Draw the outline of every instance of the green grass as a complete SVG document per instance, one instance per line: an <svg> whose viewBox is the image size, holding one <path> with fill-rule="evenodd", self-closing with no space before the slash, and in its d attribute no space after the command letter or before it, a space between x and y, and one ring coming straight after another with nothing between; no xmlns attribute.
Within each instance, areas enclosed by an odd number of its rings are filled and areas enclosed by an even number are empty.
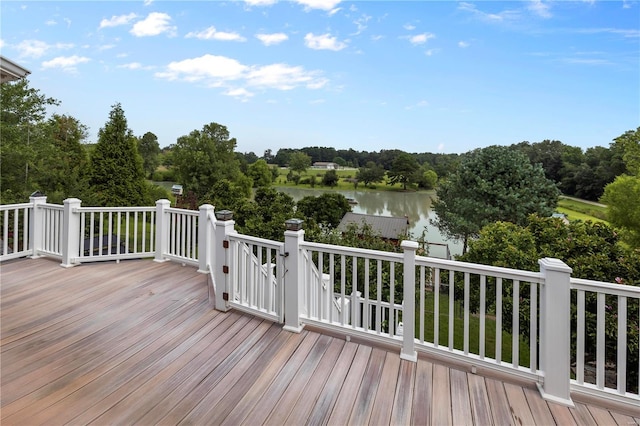
<svg viewBox="0 0 640 426"><path fill-rule="evenodd" d="M561 198L558 202L558 206L556 210L561 213L566 214L569 220L581 220L585 221L590 220L596 222L608 223L606 220L606 207L601 206L573 199Z"/></svg>
<svg viewBox="0 0 640 426"><path fill-rule="evenodd" d="M448 346L449 312L449 295L440 293L439 298L439 346ZM463 310L460 301L454 301L454 349L463 350L464 326ZM434 332L433 326L434 302L434 292L425 292L425 325L424 336L425 342L433 342ZM488 314L485 318L485 356L489 358L495 358L496 326L496 321ZM480 342L480 317L475 315L469 315L469 353L479 354ZM502 330L502 345L501 360L508 363L512 362L512 335ZM528 367L530 360L530 347L527 341L521 336L519 340L519 365ZM420 337L419 303L417 303L416 312L416 336Z"/></svg>

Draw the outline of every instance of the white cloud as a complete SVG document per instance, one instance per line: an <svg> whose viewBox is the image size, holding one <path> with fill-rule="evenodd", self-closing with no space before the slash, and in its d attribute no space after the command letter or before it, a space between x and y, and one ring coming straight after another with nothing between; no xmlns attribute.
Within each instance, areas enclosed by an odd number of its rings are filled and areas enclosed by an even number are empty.
<svg viewBox="0 0 640 426"><path fill-rule="evenodd" d="M270 34L256 34L256 38L257 38L266 46L278 44L283 42L287 40L288 36L284 33L274 33Z"/></svg>
<svg viewBox="0 0 640 426"><path fill-rule="evenodd" d="M429 39L435 38L435 35L431 33L424 33L416 35L410 36L405 37L414 45L418 45L426 43Z"/></svg>
<svg viewBox="0 0 640 426"><path fill-rule="evenodd" d="M107 45L102 45L98 47L98 50L102 51L107 50L114 48L115 48L116 45L114 44L105 44Z"/></svg>
<svg viewBox="0 0 640 426"><path fill-rule="evenodd" d="M377 41L384 38L384 36L382 35L372 35L371 38L372 41Z"/></svg>
<svg viewBox="0 0 640 426"><path fill-rule="evenodd" d="M134 62L126 64L120 65L119 64L118 68L124 68L133 70L140 69L142 68L142 64L141 64L138 62Z"/></svg>
<svg viewBox="0 0 640 426"><path fill-rule="evenodd" d="M148 6L152 4L153 2L153 0L144 0L143 4L144 6Z"/></svg>
<svg viewBox="0 0 640 426"><path fill-rule="evenodd" d="M335 8L335 6L341 2L341 0L293 0L296 2L306 7L304 9L318 9L328 11L330 11Z"/></svg>
<svg viewBox="0 0 640 426"><path fill-rule="evenodd" d="M57 22L55 20L51 19L52 20L47 20L45 23L45 25L49 26L53 26L57 24Z"/></svg>
<svg viewBox="0 0 640 426"><path fill-rule="evenodd" d="M63 50L72 48L75 46L72 44L57 43L55 44L49 44L45 42L37 40L24 40L15 46L19 52L19 56L22 58L38 58L42 56L46 53L52 50Z"/></svg>
<svg viewBox="0 0 640 426"><path fill-rule="evenodd" d="M43 68L47 69L52 68L59 68L65 71L73 72L76 71L76 66L79 64L89 62L90 58L74 55L67 57L57 57L49 61L46 61L42 63Z"/></svg>
<svg viewBox="0 0 640 426"><path fill-rule="evenodd" d="M518 11L510 10L505 10L498 13L486 13L481 11L477 9L476 5L471 3L465 2L461 2L456 9L466 12L470 13L477 18L485 22L494 23L509 21L516 19L520 17L520 13Z"/></svg>
<svg viewBox="0 0 640 426"><path fill-rule="evenodd" d="M332 37L329 33L315 36L311 33L307 33L305 37L305 45L309 48L317 50L329 50L338 51L343 49L347 47L346 42L338 41L336 37Z"/></svg>
<svg viewBox="0 0 640 426"><path fill-rule="evenodd" d="M156 73L157 77L170 80L183 79L187 81L199 81L205 79L213 79L217 81L239 79L248 68L247 66L241 64L236 60L222 56L206 54L200 57L181 61L175 61L170 63L165 72Z"/></svg>
<svg viewBox="0 0 640 426"><path fill-rule="evenodd" d="M201 82L210 87L226 87L228 96L236 96L247 97L250 92L248 90L242 91L238 86L254 87L260 89L291 90L300 87L311 89L318 89L324 87L329 81L318 71L308 71L300 66L290 66L282 63L260 66L247 66L231 58L207 54L200 57L170 63L164 71L156 73L155 77L170 80L180 80L190 82Z"/></svg>
<svg viewBox="0 0 640 426"><path fill-rule="evenodd" d="M545 18L551 18L552 16L549 10L550 8L549 4L542 3L542 0L531 0L527 7L529 11L540 17Z"/></svg>
<svg viewBox="0 0 640 426"><path fill-rule="evenodd" d="M244 42L247 39L236 33L225 32L217 31L214 26L210 26L210 27L202 31L198 32L190 32L184 37L189 38L195 38L207 40L234 41Z"/></svg>
<svg viewBox="0 0 640 426"><path fill-rule="evenodd" d="M70 27L72 22L71 19L67 18L65 18L63 19L66 24L67 24L67 28L69 28Z"/></svg>
<svg viewBox="0 0 640 426"><path fill-rule="evenodd" d="M326 84L326 79L319 78L318 73L305 71L303 67L299 66L291 66L284 64L274 64L258 67L254 67L246 76L248 85L283 90L290 90L302 86L312 89L318 89L322 87Z"/></svg>
<svg viewBox="0 0 640 426"><path fill-rule="evenodd" d="M439 51L439 49L429 49L425 51L425 55L427 56L431 56Z"/></svg>
<svg viewBox="0 0 640 426"><path fill-rule="evenodd" d="M446 146L442 143L441 142L438 146L438 148L437 148L439 152L443 152L445 147Z"/></svg>
<svg viewBox="0 0 640 426"><path fill-rule="evenodd" d="M267 6L275 4L278 0L245 0L245 3L250 6Z"/></svg>
<svg viewBox="0 0 640 426"><path fill-rule="evenodd" d="M176 27L170 25L171 18L167 13L152 12L143 20L136 22L130 32L132 34L137 37L154 36L164 33L168 33L170 36L175 35Z"/></svg>
<svg viewBox="0 0 640 426"><path fill-rule="evenodd" d="M124 25L127 25L137 17L136 13L132 13L125 15L113 16L109 19L102 19L99 25L99 29Z"/></svg>
<svg viewBox="0 0 640 426"><path fill-rule="evenodd" d="M227 90L224 94L228 96L234 97L239 99L244 102L246 102L249 98L254 96L254 93L251 92L244 88L234 88L236 89L231 89Z"/></svg>
<svg viewBox="0 0 640 426"><path fill-rule="evenodd" d="M368 22L371 18L371 16L362 14L362 16L354 21L352 22L356 25L357 29L356 33L353 35L357 35L361 33L367 28L367 24Z"/></svg>
<svg viewBox="0 0 640 426"><path fill-rule="evenodd" d="M413 25L409 23L408 23L404 25L403 28L409 31L411 31L415 29L416 27Z"/></svg>
<svg viewBox="0 0 640 426"><path fill-rule="evenodd" d="M5 43L3 39L0 39L0 48L4 48L5 44Z"/></svg>
<svg viewBox="0 0 640 426"><path fill-rule="evenodd" d="M470 43L463 41L459 41L458 43L458 47L462 48L466 48L470 46Z"/></svg>

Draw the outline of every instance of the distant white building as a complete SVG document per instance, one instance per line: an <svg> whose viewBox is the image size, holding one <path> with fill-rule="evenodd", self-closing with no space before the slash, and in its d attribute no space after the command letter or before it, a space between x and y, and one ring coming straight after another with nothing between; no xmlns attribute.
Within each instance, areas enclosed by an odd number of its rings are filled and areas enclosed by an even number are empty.
<svg viewBox="0 0 640 426"><path fill-rule="evenodd" d="M316 162L311 166L314 168L324 169L329 170L335 170L339 167L337 163L331 162Z"/></svg>

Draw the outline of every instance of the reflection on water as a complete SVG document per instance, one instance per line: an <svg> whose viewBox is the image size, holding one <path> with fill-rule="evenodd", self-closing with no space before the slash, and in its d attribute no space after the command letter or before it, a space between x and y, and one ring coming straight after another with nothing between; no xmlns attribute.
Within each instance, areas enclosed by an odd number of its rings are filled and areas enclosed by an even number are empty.
<svg viewBox="0 0 640 426"><path fill-rule="evenodd" d="M451 254L456 255L460 254L462 250L462 244L449 240L445 240L436 227L429 224L429 219L437 217L431 209L432 197L435 197L435 192L391 192L387 191L375 192L352 190L336 190L310 189L286 187L279 187L278 190L290 195L297 201L306 196L317 195L323 192L338 192L346 197L355 199L358 204L352 206L352 212L375 215L400 217L407 216L410 222L410 230L413 239L417 239L426 228L426 238L429 242L444 243L448 244ZM437 257L444 257L446 248L438 246L430 246L430 254Z"/></svg>

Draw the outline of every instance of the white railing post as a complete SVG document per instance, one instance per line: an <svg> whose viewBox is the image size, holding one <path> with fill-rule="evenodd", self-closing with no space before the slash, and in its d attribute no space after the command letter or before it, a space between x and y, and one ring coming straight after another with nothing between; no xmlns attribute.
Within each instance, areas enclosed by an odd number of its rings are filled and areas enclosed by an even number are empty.
<svg viewBox="0 0 640 426"><path fill-rule="evenodd" d="M404 240L401 244L404 256L403 263L404 266L403 271L404 283L403 290L404 294L403 301L403 312L402 316L403 328L403 343L401 351L400 358L410 361L417 362L417 353L415 349L415 263L416 251L419 246L417 242Z"/></svg>
<svg viewBox="0 0 640 426"><path fill-rule="evenodd" d="M62 240L61 244L62 250L62 261L61 266L67 268L75 266L80 253L80 213L75 211L81 207L81 200L74 198L68 198L63 201L64 205L63 216Z"/></svg>
<svg viewBox="0 0 640 426"><path fill-rule="evenodd" d="M168 247L169 229L169 223L167 218L165 212L170 206L170 201L166 199L161 199L156 201L156 236L155 238L156 242L154 262L163 262L167 260L163 256L167 251Z"/></svg>
<svg viewBox="0 0 640 426"><path fill-rule="evenodd" d="M541 395L548 400L569 406L573 406L570 394L570 294L570 276L572 269L559 259L551 258L539 259L540 271L544 278L544 283L541 287L540 308L540 321L541 325L540 340L540 368L544 374L544 383L542 387L538 385Z"/></svg>
<svg viewBox="0 0 640 426"><path fill-rule="evenodd" d="M298 219L291 219L286 221L287 229L285 232L284 253L285 257L284 266L285 271L284 278L284 316L285 324L283 329L288 331L297 333L301 332L304 326L300 322L300 317L302 305L302 295L301 286L304 285L302 264L303 258L300 252L300 244L304 239L304 230L302 229L302 221Z"/></svg>
<svg viewBox="0 0 640 426"><path fill-rule="evenodd" d="M228 235L236 232L234 226L235 222L232 219L232 213L227 210L221 210L216 212L216 219L214 233L215 248L214 249L214 262L212 266L213 274L212 273L215 300L214 305L216 310L225 312L229 309L227 303L229 291L229 267L227 262L228 256L229 244Z"/></svg>
<svg viewBox="0 0 640 426"><path fill-rule="evenodd" d="M214 207L209 204L205 204L199 207L198 232L198 263L199 265L198 272L203 273L209 273L209 262L211 245L210 242L210 229L208 221L209 216L213 215Z"/></svg>
<svg viewBox="0 0 640 426"><path fill-rule="evenodd" d="M30 201L32 204L32 213L29 220L29 249L31 252L31 258L39 258L38 252L42 249L43 239L43 221L44 213L37 205L46 204L47 196L36 193L30 197Z"/></svg>

